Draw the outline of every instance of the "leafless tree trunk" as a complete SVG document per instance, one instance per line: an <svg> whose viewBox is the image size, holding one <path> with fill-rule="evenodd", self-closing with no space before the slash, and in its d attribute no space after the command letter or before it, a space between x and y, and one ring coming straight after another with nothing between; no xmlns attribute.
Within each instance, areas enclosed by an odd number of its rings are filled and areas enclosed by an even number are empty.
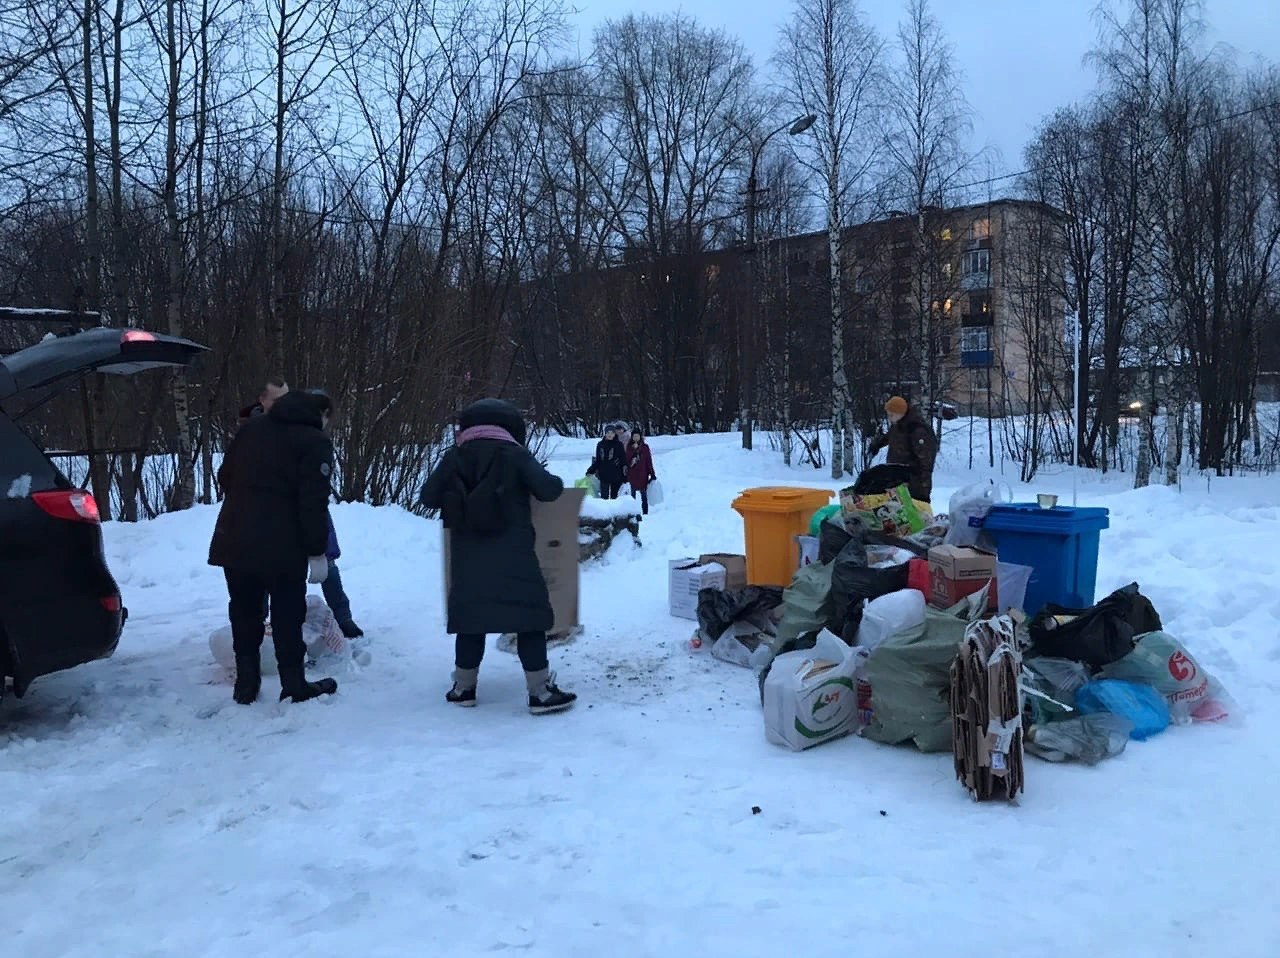
<svg viewBox="0 0 1280 958"><path fill-rule="evenodd" d="M775 59L784 75L784 101L798 113L815 113L818 118L814 136L798 138L797 153L820 183L825 208L830 290L830 330L832 381L832 478L839 479L856 467L849 459L854 432L846 357L847 322L844 289L846 263L843 236L847 216L853 214L867 191L866 178L876 162L878 151L874 133L880 80L882 43L854 0L797 0Z"/></svg>
<svg viewBox="0 0 1280 958"><path fill-rule="evenodd" d="M926 417L943 390L943 345L953 334L956 313L962 312L958 286L944 275L944 266L956 262L961 238L948 236L932 211L945 209L960 175L972 165L961 141L970 129L970 114L955 67L955 52L932 13L929 0L908 0L905 18L898 28L897 57L889 73L889 104L885 138L891 188L910 201L916 224L911 280L916 354L920 393L915 398ZM991 237L988 229L986 237L972 237L975 243Z"/></svg>

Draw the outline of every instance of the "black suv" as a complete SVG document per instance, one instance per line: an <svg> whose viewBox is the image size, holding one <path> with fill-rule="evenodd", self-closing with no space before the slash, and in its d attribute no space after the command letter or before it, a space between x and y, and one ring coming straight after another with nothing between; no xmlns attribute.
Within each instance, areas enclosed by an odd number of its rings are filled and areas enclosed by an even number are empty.
<svg viewBox="0 0 1280 958"><path fill-rule="evenodd" d="M98 508L89 492L74 487L0 405L0 698L4 692L6 676L12 678L14 693L21 698L33 678L109 656L114 652L127 615L117 585L106 565ZM0 403L13 406L42 390L47 394L90 373L131 375L148 369L188 366L205 348L186 340L135 329L96 328L59 337L48 336L41 342L0 359Z"/></svg>

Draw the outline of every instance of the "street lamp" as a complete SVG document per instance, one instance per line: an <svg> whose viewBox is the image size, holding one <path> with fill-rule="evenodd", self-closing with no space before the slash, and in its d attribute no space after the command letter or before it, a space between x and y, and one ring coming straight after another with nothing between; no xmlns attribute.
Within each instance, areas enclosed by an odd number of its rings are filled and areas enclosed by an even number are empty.
<svg viewBox="0 0 1280 958"><path fill-rule="evenodd" d="M744 329L742 335L742 372L740 388L740 416L743 448L750 451L753 447L752 425L754 412L755 340L757 296L756 222L758 203L757 171L760 157L770 139L782 132L795 136L808 130L818 119L817 114L808 114L782 125L768 134L753 148L746 189L746 254L748 258L748 298Z"/></svg>

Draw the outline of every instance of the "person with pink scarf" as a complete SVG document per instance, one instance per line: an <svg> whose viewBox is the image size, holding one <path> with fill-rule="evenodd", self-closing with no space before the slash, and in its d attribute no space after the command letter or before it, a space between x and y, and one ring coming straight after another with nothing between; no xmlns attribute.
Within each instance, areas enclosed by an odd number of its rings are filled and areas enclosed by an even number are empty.
<svg viewBox="0 0 1280 958"><path fill-rule="evenodd" d="M535 536L531 514L531 497L544 502L555 501L563 491L563 480L549 473L526 448L526 426L519 410L501 399L483 399L462 411L455 443L428 478L419 501L428 509L439 510L450 537L450 586L447 602L447 631L455 636L455 670L446 701L466 708L476 705L478 676L488 633L516 633L518 654L526 676L529 710L535 714L563 711L573 705L577 695L559 689L549 668L546 635L554 620L549 594L535 551Z"/></svg>

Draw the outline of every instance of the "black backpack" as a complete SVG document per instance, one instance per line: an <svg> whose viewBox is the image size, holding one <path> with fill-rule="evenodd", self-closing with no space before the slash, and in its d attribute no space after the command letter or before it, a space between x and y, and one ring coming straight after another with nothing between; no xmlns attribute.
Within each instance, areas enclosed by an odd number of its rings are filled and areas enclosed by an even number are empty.
<svg viewBox="0 0 1280 958"><path fill-rule="evenodd" d="M1163 629L1161 619L1149 599L1141 594L1137 583L1132 583L1108 596L1088 609L1072 609L1047 603L1029 625L1034 654L1082 662L1094 668L1100 668L1117 661L1132 652L1136 636Z"/></svg>

